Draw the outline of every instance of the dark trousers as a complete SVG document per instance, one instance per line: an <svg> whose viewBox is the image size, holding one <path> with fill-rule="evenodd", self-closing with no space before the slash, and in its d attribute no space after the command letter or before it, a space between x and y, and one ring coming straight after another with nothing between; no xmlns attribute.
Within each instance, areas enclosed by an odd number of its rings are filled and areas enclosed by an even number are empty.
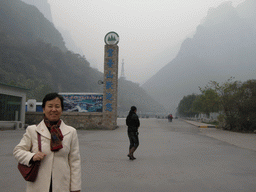
<svg viewBox="0 0 256 192"><path fill-rule="evenodd" d="M51 180L49 192L52 192L52 177Z"/></svg>
<svg viewBox="0 0 256 192"><path fill-rule="evenodd" d="M135 149L139 146L139 141L138 134L140 133L136 132L128 132L128 136L130 141L130 148L129 146L130 150L133 146Z"/></svg>

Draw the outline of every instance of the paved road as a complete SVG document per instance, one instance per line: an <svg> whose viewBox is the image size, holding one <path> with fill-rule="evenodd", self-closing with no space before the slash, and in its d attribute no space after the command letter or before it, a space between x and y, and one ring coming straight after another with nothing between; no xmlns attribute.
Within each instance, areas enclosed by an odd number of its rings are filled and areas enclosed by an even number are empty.
<svg viewBox="0 0 256 192"><path fill-rule="evenodd" d="M180 120L175 120L171 123L163 119L141 119L140 138L140 145L138 149L135 153L137 159L133 161L128 160L127 154L129 144L125 125L125 119L118 119L119 128L112 131L78 131L82 162L82 169L83 191L94 192L160 192L205 191L214 192L219 191L223 192L236 191L256 191L256 152L253 150L239 147L229 143L204 135L197 127ZM14 192L25 191L25 183L19 174L16 167L17 163L12 155L12 151L14 147L19 141L24 131L2 131L0 134L0 142L1 146L0 151L1 170L0 181L1 187L0 191L9 192Z"/></svg>

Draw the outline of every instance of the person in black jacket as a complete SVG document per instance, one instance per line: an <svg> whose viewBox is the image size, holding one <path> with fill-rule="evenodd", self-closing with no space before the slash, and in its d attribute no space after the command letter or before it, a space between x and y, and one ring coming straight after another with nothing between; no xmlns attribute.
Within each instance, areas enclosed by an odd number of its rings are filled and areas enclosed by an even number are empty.
<svg viewBox="0 0 256 192"><path fill-rule="evenodd" d="M136 113L137 109L135 106L132 106L130 111L126 119L126 124L128 127L128 136L130 141L129 152L128 156L130 160L132 160L136 159L133 155L133 154L138 147L139 146L138 129L140 125L140 122L138 117Z"/></svg>

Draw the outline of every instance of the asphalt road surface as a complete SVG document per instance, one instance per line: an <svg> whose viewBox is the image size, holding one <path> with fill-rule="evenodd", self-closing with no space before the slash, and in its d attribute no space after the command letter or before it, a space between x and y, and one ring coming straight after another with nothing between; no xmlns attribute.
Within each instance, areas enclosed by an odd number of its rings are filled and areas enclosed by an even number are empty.
<svg viewBox="0 0 256 192"><path fill-rule="evenodd" d="M139 129L140 146L134 154L137 159L132 161L127 157L129 145L125 123L125 119L118 119L119 128L112 131L78 131L82 164L82 192L89 192L173 192L194 191L199 192L203 191L216 192L256 191L256 152L253 150L241 148L223 141L218 140L207 136L201 133L198 128L181 120L174 119L173 122L169 122L165 119L141 119L141 126ZM17 169L17 163L12 154L12 150L22 137L23 131L0 131L0 140L1 146L0 151L1 169L0 182L1 186L0 191L7 192L20 192L25 191L25 182L21 176Z"/></svg>

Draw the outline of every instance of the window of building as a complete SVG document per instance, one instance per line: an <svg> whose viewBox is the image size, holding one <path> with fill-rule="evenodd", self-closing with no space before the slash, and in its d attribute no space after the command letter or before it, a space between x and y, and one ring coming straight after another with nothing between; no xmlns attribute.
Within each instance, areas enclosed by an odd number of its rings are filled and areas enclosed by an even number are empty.
<svg viewBox="0 0 256 192"><path fill-rule="evenodd" d="M21 103L22 99L21 97L13 96L2 94L0 94L0 121L20 121L21 117L20 119Z"/></svg>

